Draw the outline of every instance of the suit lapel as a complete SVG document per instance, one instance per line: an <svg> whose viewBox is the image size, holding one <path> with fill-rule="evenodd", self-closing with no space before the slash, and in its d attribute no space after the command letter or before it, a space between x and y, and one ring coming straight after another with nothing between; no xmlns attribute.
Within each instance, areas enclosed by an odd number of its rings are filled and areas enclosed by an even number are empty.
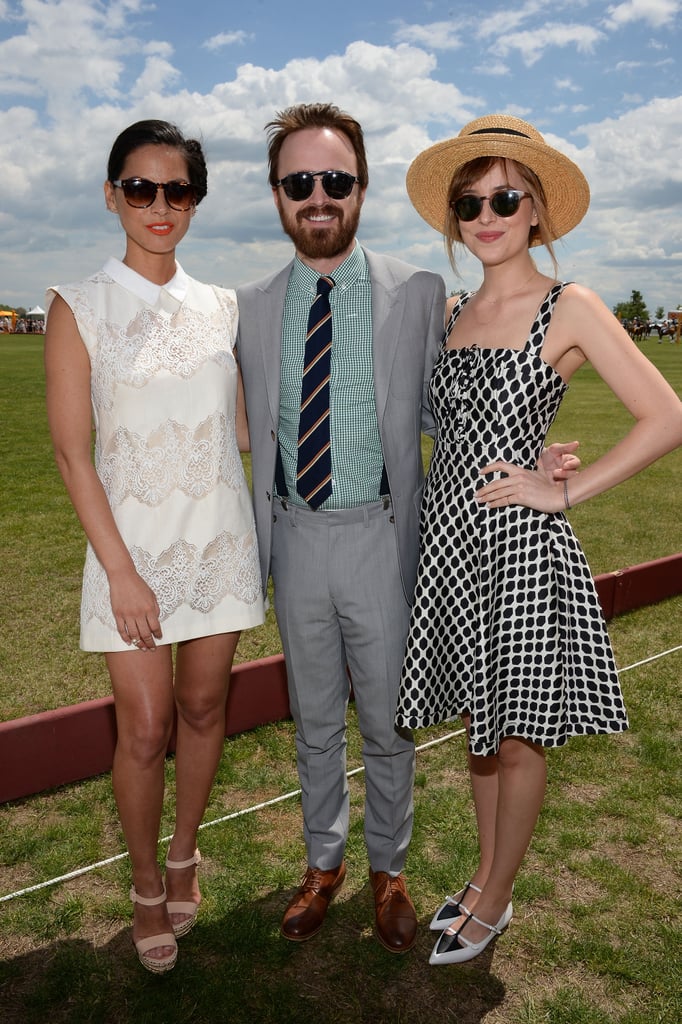
<svg viewBox="0 0 682 1024"><path fill-rule="evenodd" d="M257 305L250 313L254 318L254 323L258 325L258 341L263 367L263 376L266 383L267 398L272 419L276 425L279 421L281 348L281 327L283 319L284 303L287 285L293 263L290 263L259 289L253 298Z"/></svg>
<svg viewBox="0 0 682 1024"><path fill-rule="evenodd" d="M365 250L370 272L372 295L372 335L375 399L378 422L381 424L388 397L389 386L393 365L399 342L404 303L404 289L401 282L396 283L392 276L388 273L384 261L373 253Z"/></svg>

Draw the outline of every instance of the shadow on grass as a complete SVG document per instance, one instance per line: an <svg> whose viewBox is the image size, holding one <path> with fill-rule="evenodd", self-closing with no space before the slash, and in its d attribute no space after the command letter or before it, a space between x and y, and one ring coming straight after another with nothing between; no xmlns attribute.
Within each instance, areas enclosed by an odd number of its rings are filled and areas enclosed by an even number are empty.
<svg viewBox="0 0 682 1024"><path fill-rule="evenodd" d="M291 1024L309 1021L319 1024L417 1024L439 1020L476 1024L505 999L505 987L492 971L494 943L474 963L458 967L432 968L426 963L435 938L422 920L416 948L402 956L386 952L372 934L373 908L369 884L345 900L340 896L331 907L322 933L302 945L289 942L279 935L280 916L293 890L274 892L261 899L236 905L223 915L201 915L194 931L180 942L180 956L175 970L161 977L146 973L136 959L128 926L100 947L79 939L60 939L39 949L0 963L1 1019L7 1024L86 1024L152 1024L173 1024L180 1021L195 1024Z"/></svg>

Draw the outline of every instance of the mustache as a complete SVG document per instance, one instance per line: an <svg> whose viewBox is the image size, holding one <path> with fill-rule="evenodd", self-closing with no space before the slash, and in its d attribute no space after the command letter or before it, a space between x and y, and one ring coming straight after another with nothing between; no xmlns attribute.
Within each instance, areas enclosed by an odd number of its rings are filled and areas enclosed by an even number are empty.
<svg viewBox="0 0 682 1024"><path fill-rule="evenodd" d="M334 216L343 221L343 210L336 206L329 204L321 207L311 205L305 206L296 212L296 219L299 224L305 219L311 216Z"/></svg>

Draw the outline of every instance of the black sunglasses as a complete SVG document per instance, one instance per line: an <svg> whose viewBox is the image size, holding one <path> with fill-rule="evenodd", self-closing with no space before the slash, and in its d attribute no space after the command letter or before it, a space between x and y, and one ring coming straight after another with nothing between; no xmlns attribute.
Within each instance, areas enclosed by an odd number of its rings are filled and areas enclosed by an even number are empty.
<svg viewBox="0 0 682 1024"><path fill-rule="evenodd" d="M281 186L289 199L299 202L309 198L314 190L315 178L320 177L323 189L328 197L337 200L348 198L355 183L359 182L360 179L346 172L335 170L313 172L303 171L291 173L275 183L275 187Z"/></svg>
<svg viewBox="0 0 682 1024"><path fill-rule="evenodd" d="M126 201L133 208L146 208L152 205L156 198L158 189L163 189L166 202L171 208L182 211L187 211L196 203L195 187L191 184L180 180L175 180L163 183L156 183L148 179L137 177L111 181L112 186L121 188Z"/></svg>
<svg viewBox="0 0 682 1024"><path fill-rule="evenodd" d="M450 206L459 220L466 222L475 220L481 213L484 200L488 201L493 212L499 217L508 218L512 216L518 211L523 198L532 198L531 193L513 189L500 189L488 196L476 196L472 194L465 194L450 202Z"/></svg>

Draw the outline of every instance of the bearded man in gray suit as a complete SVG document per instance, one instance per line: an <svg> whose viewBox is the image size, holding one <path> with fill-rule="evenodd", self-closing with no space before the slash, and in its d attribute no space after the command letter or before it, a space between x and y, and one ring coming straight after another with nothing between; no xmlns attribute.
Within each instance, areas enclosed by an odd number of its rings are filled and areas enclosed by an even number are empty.
<svg viewBox="0 0 682 1024"><path fill-rule="evenodd" d="M434 429L427 401L427 386L443 333L444 283L439 276L363 249L355 239L368 179L363 133L358 122L331 104L310 104L288 108L269 124L269 179L282 226L295 245L295 259L274 276L238 289L240 316L238 347L250 424L254 502L264 585L273 574L275 609L286 661L290 705L295 724L308 868L284 915L281 934L294 941L307 940L321 929L331 898L344 881L349 814L345 733L350 674L361 736L366 779L365 831L378 938L389 951L403 953L415 945L417 921L402 873L412 828L415 755L412 736L393 725L418 554L418 516L423 480L421 431ZM314 509L297 491L297 452L306 327L320 276L333 279L330 295L332 338L329 389L331 465L325 500Z"/></svg>
<svg viewBox="0 0 682 1024"><path fill-rule="evenodd" d="M276 613L286 661L290 706L294 720L308 866L301 883L286 909L280 930L287 939L305 941L321 930L330 901L345 879L344 851L348 833L349 799L346 771L346 714L351 674L366 776L365 830L378 939L389 951L403 953L416 943L417 920L402 874L412 829L415 755L412 735L393 726L418 555L418 523L423 479L421 432L434 433L427 388L443 335L445 304L444 285L441 277L360 247L355 238L369 177L362 130L358 122L331 104L303 104L282 111L269 125L269 180L283 228L295 245L295 259L271 277L238 289L240 317L238 344L251 437L253 493L264 589L272 574ZM322 276L330 283L331 365L327 380L330 468L320 485L323 502L306 501L298 458L307 321ZM551 445L539 468L559 479L571 476L579 464L574 443Z"/></svg>

